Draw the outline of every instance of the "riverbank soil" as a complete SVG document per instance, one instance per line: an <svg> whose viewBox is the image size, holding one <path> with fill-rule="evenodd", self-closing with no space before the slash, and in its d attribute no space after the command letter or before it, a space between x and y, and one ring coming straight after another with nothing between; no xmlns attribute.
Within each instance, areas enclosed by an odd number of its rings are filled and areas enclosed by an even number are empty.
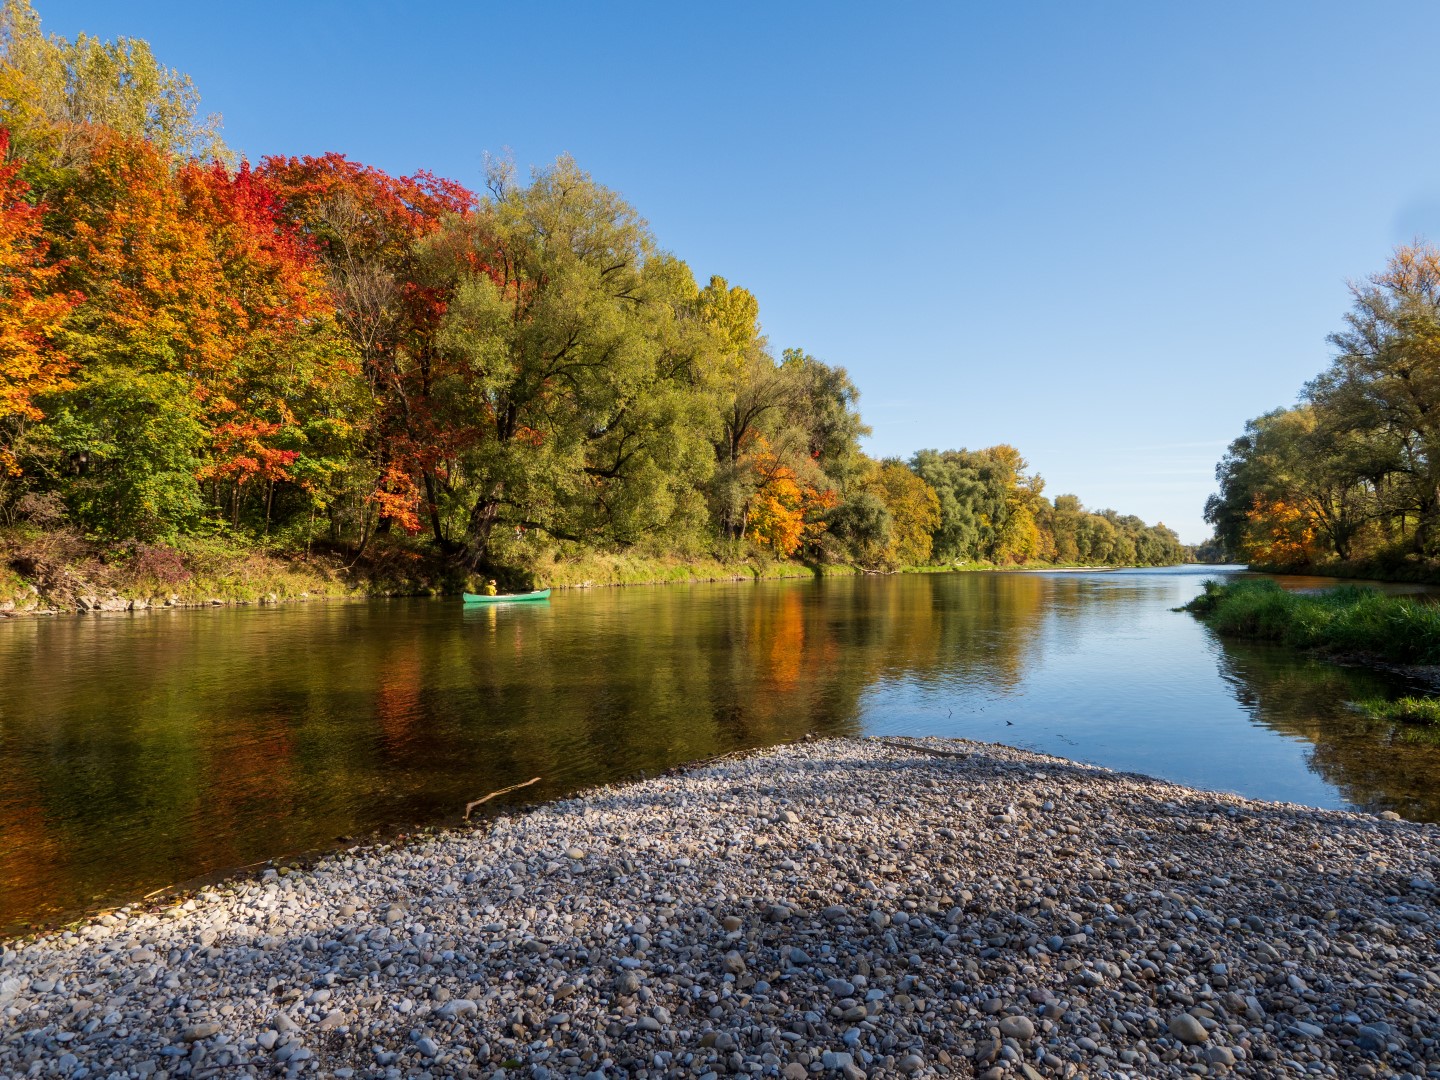
<svg viewBox="0 0 1440 1080"><path fill-rule="evenodd" d="M1261 1076L1419 1076L1440 1071L1436 826L1243 800L990 745L947 741L838 740L790 745L621 788L603 789L417 844L339 853L306 870L213 889L166 911L127 910L5 950L0 967L0 1074L86 1065L92 1074L267 1075L283 1070L335 1075L708 1076L742 1072L785 1076Z"/></svg>

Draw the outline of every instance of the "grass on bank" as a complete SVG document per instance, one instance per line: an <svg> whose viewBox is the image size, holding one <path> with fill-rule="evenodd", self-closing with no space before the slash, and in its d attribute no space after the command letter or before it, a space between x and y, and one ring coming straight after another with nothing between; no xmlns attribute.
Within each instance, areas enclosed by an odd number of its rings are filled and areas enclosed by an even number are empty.
<svg viewBox="0 0 1440 1080"><path fill-rule="evenodd" d="M104 544L68 530L42 530L24 527L0 530L0 611L76 610L81 599L118 597L158 605L171 601L183 605L251 603L272 597L277 600L366 595L424 595L459 590L459 581L414 546L374 546L361 557L317 546L297 551L223 536L187 537L173 542Z"/></svg>
<svg viewBox="0 0 1440 1080"><path fill-rule="evenodd" d="M1203 592L1182 609L1196 614L1221 635L1276 642L1330 653L1402 664L1440 664L1440 605L1409 597L1387 595L1372 589L1347 584L1318 594L1288 592L1270 579L1242 579L1228 584L1206 581ZM1440 732L1440 698L1405 696L1396 699L1372 698L1353 702L1354 707L1372 719L1415 725Z"/></svg>
<svg viewBox="0 0 1440 1080"><path fill-rule="evenodd" d="M424 541L392 536L369 544L363 552L317 543L301 546L222 535L182 537L168 542L106 544L71 530L23 526L0 529L0 614L82 609L85 598L143 601L155 607L170 602L182 605L253 603L272 598L282 601L304 598L378 596L452 596L478 588L481 575L472 575ZM492 569L504 591L592 586L818 577L859 573L853 567L804 564L747 547L726 554L595 551L576 545L534 552L506 561L506 569Z"/></svg>
<svg viewBox="0 0 1440 1080"><path fill-rule="evenodd" d="M1253 562L1249 564L1250 569L1259 572L1285 575L1301 574L1344 579L1430 584L1440 584L1440 559L1424 556L1396 547L1379 551L1366 558L1349 560L1325 559L1299 565Z"/></svg>
<svg viewBox="0 0 1440 1080"><path fill-rule="evenodd" d="M1400 664L1440 664L1440 606L1411 597L1387 595L1365 587L1343 586L1316 594L1288 592L1270 579L1243 579L1228 583L1207 581L1201 594L1182 609L1196 614L1221 635L1282 643L1297 647L1373 658Z"/></svg>
<svg viewBox="0 0 1440 1080"><path fill-rule="evenodd" d="M727 559L701 554L683 556L634 552L612 552L588 550L558 551L528 561L523 567L527 587L550 588L803 578L851 575L859 572L849 566L817 565L775 558L753 553Z"/></svg>
<svg viewBox="0 0 1440 1080"><path fill-rule="evenodd" d="M1405 696L1394 700L1378 699L1365 699L1354 703L1360 710L1373 719L1398 721L1407 723L1433 725L1440 729L1440 698Z"/></svg>

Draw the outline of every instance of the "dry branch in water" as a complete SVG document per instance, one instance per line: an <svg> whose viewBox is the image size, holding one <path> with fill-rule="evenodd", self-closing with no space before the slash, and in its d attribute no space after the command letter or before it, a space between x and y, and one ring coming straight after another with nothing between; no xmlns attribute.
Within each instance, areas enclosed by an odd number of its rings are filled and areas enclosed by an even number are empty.
<svg viewBox="0 0 1440 1080"><path fill-rule="evenodd" d="M496 797L513 792L540 782L543 777L537 776L527 781L506 787L492 792L479 799L467 803L464 813L464 820L468 821L472 810L476 807Z"/></svg>

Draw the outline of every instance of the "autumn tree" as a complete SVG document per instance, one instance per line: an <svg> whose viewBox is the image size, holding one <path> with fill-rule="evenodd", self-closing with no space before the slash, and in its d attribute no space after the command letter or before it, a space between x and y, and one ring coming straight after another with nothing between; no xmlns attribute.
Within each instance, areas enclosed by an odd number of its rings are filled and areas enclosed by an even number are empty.
<svg viewBox="0 0 1440 1080"><path fill-rule="evenodd" d="M881 499L891 519L891 534L887 557L892 564L902 566L923 566L929 562L933 545L933 534L940 524L940 509L938 496L933 488L897 458L882 461L864 486Z"/></svg>
<svg viewBox="0 0 1440 1080"><path fill-rule="evenodd" d="M475 210L476 196L461 185L424 171L397 177L334 153L316 157L273 157L265 159L258 173L279 196L285 217L310 238L321 258L336 315L358 355L375 411L367 445L367 467L355 478L353 511L364 523L377 510L382 531L394 522L413 533L426 520L437 543L449 543L439 514L442 476L456 433L436 426L433 395L442 375L438 336L456 274L421 262L418 245L452 216L462 217ZM466 267L476 267L481 256L470 250Z"/></svg>
<svg viewBox="0 0 1440 1080"><path fill-rule="evenodd" d="M110 135L98 142L92 157L55 196L50 210L64 283L85 297L66 320L61 340L78 365L75 387L57 401L50 442L63 461L52 466L75 475L68 492L81 521L109 529L132 528L141 536L185 528L210 508L237 524L247 499L268 519L277 483L302 483L298 462L347 422L341 417L353 402L335 391L354 369L334 327L321 276L308 244L280 221L275 195L249 170L179 161L150 143Z"/></svg>
<svg viewBox="0 0 1440 1080"><path fill-rule="evenodd" d="M0 110L14 130L15 153L28 159L31 176L47 191L55 173L84 165L98 144L112 136L143 141L182 159L229 159L219 135L219 117L200 115L199 94L188 76L160 64L145 41L126 37L108 43L81 33L74 41L43 33L38 16L28 0L5 0L0 9Z"/></svg>
<svg viewBox="0 0 1440 1080"><path fill-rule="evenodd" d="M879 462L863 459L857 478L843 502L829 516L831 557L872 570L891 570L906 566L925 566L930 560L934 533L941 522L938 495L928 483L897 458Z"/></svg>
<svg viewBox="0 0 1440 1080"><path fill-rule="evenodd" d="M41 209L27 201L28 186L19 176L20 162L0 163L0 324L0 501L14 487L3 482L20 474L16 445L28 424L44 419L40 400L73 387L73 364L58 343L63 321L79 298L59 286L64 267L47 260L48 245L41 232ZM7 158L10 134L0 127L0 162Z"/></svg>

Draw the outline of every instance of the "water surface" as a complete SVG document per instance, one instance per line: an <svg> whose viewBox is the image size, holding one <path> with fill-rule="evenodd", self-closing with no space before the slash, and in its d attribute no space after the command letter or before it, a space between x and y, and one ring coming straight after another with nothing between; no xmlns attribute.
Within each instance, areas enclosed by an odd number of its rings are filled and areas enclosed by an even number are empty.
<svg viewBox="0 0 1440 1080"><path fill-rule="evenodd" d="M467 610L454 601L405 600L0 621L0 930L138 896L169 884L399 826L455 819L471 798L540 775L526 796L547 797L743 747L817 734L932 734L1000 741L1201 786L1322 806L1396 810L1413 819L1440 820L1440 747L1393 725L1358 718L1347 701L1406 690L1396 678L1311 661L1283 648L1223 643L1188 615L1174 613L1213 568L1098 573L983 573L567 591L546 604Z"/></svg>

